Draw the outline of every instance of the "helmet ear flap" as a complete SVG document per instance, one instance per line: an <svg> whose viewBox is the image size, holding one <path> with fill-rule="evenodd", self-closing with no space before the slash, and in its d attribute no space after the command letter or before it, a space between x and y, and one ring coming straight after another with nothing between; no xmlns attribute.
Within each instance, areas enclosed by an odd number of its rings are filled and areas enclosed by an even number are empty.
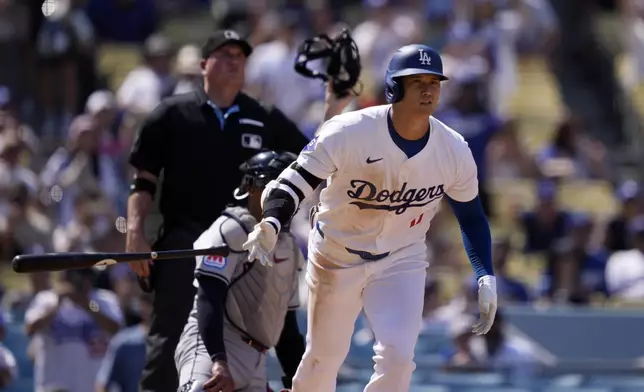
<svg viewBox="0 0 644 392"><path fill-rule="evenodd" d="M385 95L387 102L392 104L401 101L403 97L404 93L402 84L397 81L396 79L392 78L388 78L385 89Z"/></svg>

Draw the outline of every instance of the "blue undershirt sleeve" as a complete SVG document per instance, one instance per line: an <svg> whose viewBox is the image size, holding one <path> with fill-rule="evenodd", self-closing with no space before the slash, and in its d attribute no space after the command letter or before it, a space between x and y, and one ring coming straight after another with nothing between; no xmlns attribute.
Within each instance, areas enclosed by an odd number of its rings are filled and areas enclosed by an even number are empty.
<svg viewBox="0 0 644 392"><path fill-rule="evenodd" d="M464 247L475 274L477 280L486 275L494 275L492 263L491 247L491 234L489 224L484 212L478 195L474 199L468 202L458 202L448 197L447 199L460 225Z"/></svg>

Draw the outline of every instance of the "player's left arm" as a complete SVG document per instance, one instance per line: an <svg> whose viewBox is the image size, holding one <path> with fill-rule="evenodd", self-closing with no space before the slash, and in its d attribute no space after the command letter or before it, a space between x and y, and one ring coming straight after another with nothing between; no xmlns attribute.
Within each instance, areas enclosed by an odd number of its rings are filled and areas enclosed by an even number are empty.
<svg viewBox="0 0 644 392"><path fill-rule="evenodd" d="M479 306L481 314L481 321L474 327L474 332L481 334L487 333L492 325L496 311L496 281L492 265L491 244L491 233L489 223L483 210L478 191L477 168L470 149L466 147L461 150L457 160L456 181L447 192L447 199L459 223L464 246L469 260L473 267L479 288Z"/></svg>
<svg viewBox="0 0 644 392"><path fill-rule="evenodd" d="M305 340L299 329L296 311L300 307L299 294L299 273L304 265L304 258L300 250L296 249L298 272L294 279L292 292L287 313L285 317L285 322L278 342L275 348L276 354L284 373L282 381L285 388L291 388L292 384L292 380L303 355L305 350Z"/></svg>

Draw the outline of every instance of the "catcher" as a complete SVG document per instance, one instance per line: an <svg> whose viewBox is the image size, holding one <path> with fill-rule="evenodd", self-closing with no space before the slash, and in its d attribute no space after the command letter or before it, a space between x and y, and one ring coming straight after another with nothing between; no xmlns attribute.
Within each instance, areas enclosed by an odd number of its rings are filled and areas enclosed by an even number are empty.
<svg viewBox="0 0 644 392"><path fill-rule="evenodd" d="M179 375L179 392L224 391L267 392L266 353L273 346L285 373L283 384L288 388L304 351L304 339L299 331L295 311L299 306L299 273L304 263L304 258L292 235L288 231L281 233L275 250L271 256L274 263L274 267L266 267L258 263L247 263L247 254L241 249L249 233L261 217L260 197L265 185L298 158L294 154L287 152L264 151L257 154L240 166L243 176L242 184L234 192L236 200L247 200L247 207L229 207L195 243L195 248L218 246L229 246L229 257L211 256L198 257L194 283L198 290L193 307L175 352L175 361Z"/></svg>

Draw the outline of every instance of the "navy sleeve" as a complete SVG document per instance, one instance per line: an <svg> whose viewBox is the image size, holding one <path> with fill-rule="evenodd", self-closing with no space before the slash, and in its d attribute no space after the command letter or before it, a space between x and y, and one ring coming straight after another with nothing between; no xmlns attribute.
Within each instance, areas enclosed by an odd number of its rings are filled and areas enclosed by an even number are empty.
<svg viewBox="0 0 644 392"><path fill-rule="evenodd" d="M463 242L467 255L472 266L477 280L483 276L488 275L494 275L493 271L491 251L491 234L489 224L483 210L479 195L469 202L458 202L452 199L447 198L450 205L460 225Z"/></svg>
<svg viewBox="0 0 644 392"><path fill-rule="evenodd" d="M206 276L198 276L199 287L197 297L197 311L198 327L201 338L212 360L227 360L226 355L223 336L224 318L224 299L227 291L227 287L224 281L219 279L213 279Z"/></svg>

